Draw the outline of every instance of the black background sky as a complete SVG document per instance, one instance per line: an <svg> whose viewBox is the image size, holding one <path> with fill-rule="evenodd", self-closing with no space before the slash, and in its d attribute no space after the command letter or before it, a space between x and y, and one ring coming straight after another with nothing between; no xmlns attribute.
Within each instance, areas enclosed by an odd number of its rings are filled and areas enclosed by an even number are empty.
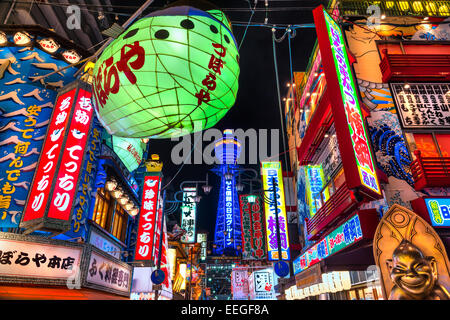
<svg viewBox="0 0 450 320"><path fill-rule="evenodd" d="M221 130L229 128L234 129L277 129L281 128L273 55L271 28L249 26L240 50L240 69L239 88L236 103L226 115L215 127ZM180 182L187 180L204 180L206 173L213 167L205 165L185 165L180 172L179 166L172 163L170 158L172 147L178 142L173 142L168 139L150 141L150 153L158 153L164 163L165 184L176 175L171 184L174 189L178 190ZM269 0L268 24L289 25L313 23L312 9L321 4L325 5L328 1L303 1ZM220 179L210 172L210 183L214 186L212 191L208 196L204 195L198 207L197 229L210 232L209 240L213 238ZM249 2L253 8L255 4L254 0L242 0L209 1L218 6L227 14L233 25L233 32L238 44L240 44L246 28L235 24L246 24L250 17ZM306 67L316 39L316 34L313 28L297 29L296 37L291 40L293 71L304 71ZM277 58L281 96L285 96L288 89L286 85L290 80L289 51L287 38L280 43L276 43ZM252 23L263 24L266 16L264 0L259 0L256 6L257 10L252 17ZM145 15L175 1L156 0L145 12ZM127 1L127 5L137 5L144 4L144 0ZM278 30L276 34L278 38L283 35L284 30ZM283 146L280 138L280 152L284 151ZM115 0L116 4L123 4L123 1Z"/></svg>

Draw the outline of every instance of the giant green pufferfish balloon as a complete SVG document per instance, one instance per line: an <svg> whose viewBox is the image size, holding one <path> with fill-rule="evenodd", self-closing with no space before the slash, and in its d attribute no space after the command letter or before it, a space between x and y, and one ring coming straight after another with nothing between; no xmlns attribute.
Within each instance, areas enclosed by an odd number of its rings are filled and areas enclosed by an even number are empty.
<svg viewBox="0 0 450 320"><path fill-rule="evenodd" d="M204 11L190 6L178 6L155 12L139 20L128 28L104 50L95 65L93 87L96 111L100 121L110 134L123 137L144 138L167 138L180 136L212 127L225 115L235 102L238 89L239 65L239 55L235 39L231 31L231 24L225 15L219 10Z"/></svg>

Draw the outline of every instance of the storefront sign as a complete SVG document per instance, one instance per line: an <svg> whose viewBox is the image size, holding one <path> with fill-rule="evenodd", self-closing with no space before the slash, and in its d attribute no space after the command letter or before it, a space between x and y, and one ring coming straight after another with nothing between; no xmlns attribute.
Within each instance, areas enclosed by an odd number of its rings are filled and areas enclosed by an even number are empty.
<svg viewBox="0 0 450 320"><path fill-rule="evenodd" d="M310 217L313 217L317 211L322 205L329 197L328 189L324 193L324 198L322 201L321 195L321 191L325 184L325 180L324 173L322 169L322 165L311 165L306 167L306 195L308 200L310 211Z"/></svg>
<svg viewBox="0 0 450 320"><path fill-rule="evenodd" d="M273 273L272 269L267 269L259 271L254 271L250 277L249 282L249 288L250 300L275 300L274 281Z"/></svg>
<svg viewBox="0 0 450 320"><path fill-rule="evenodd" d="M273 190L275 181L276 185L275 191L278 211L278 219L281 247L282 260L290 260L289 245L284 192L282 171L281 166L281 162L262 162L262 175L264 188L266 197L272 201L268 202L265 202L265 216L266 234L268 257L270 261L278 260L278 246L276 226L277 224L275 213L275 209L274 192L269 190Z"/></svg>
<svg viewBox="0 0 450 320"><path fill-rule="evenodd" d="M68 125L74 99L75 99L76 87L65 93L58 96L50 122L46 138L42 149L40 158L33 181L30 187L30 192L24 214L22 220L22 224L38 219L43 218L45 214L48 200L51 195L51 189L57 168L59 158L63 153L64 140Z"/></svg>
<svg viewBox="0 0 450 320"><path fill-rule="evenodd" d="M65 152L62 153L61 163L59 167L55 186L53 190L53 195L47 216L50 218L66 221L70 220L75 195L78 189L78 184L81 171L87 143L92 121L93 113L94 113L91 101L91 93L81 88L78 91L77 98L64 148Z"/></svg>
<svg viewBox="0 0 450 320"><path fill-rule="evenodd" d="M399 116L403 127L410 129L428 129L450 128L450 83L410 83L409 88L405 88L405 83L390 83L391 87L396 104Z"/></svg>
<svg viewBox="0 0 450 320"><path fill-rule="evenodd" d="M89 238L89 243L106 253L120 260L120 256L121 248L113 243L105 237L99 234L91 229L90 235Z"/></svg>
<svg viewBox="0 0 450 320"><path fill-rule="evenodd" d="M144 179L142 198L142 204L140 213L137 239L135 256L135 260L142 260L151 261L153 256L154 239L155 225L157 224L156 217L159 191L161 179L159 175L147 175Z"/></svg>
<svg viewBox="0 0 450 320"><path fill-rule="evenodd" d="M294 275L317 263L329 256L347 247L363 238L363 234L358 213L348 220L310 248L303 254L293 261Z"/></svg>
<svg viewBox="0 0 450 320"><path fill-rule="evenodd" d="M85 282L85 286L97 289L116 293L127 296L130 292L132 271L132 267L113 258L110 259L101 254L97 253L92 249L89 261L89 265Z"/></svg>
<svg viewBox="0 0 450 320"><path fill-rule="evenodd" d="M233 300L248 300L249 291L248 282L248 269L246 268L237 268L232 270L231 277L232 290Z"/></svg>
<svg viewBox="0 0 450 320"><path fill-rule="evenodd" d="M450 198L424 198L426 205L430 218L432 226L437 227L450 227Z"/></svg>
<svg viewBox="0 0 450 320"><path fill-rule="evenodd" d="M100 153L101 141L100 142L102 127L93 113L93 123L87 148L88 148L85 158L77 195L75 199L75 205L72 216L72 222L71 229L67 232L63 234L70 239L81 237L84 240L86 237L87 227L86 223L88 219L89 212L90 207L95 203L95 197L93 200L94 189L96 190L94 183L96 179L98 166L98 158Z"/></svg>
<svg viewBox="0 0 450 320"><path fill-rule="evenodd" d="M23 282L64 284L68 278L74 279L79 276L80 271L83 246L73 244L63 245L61 241L50 240L44 241L38 237L34 237L3 233L0 233L0 282Z"/></svg>
<svg viewBox="0 0 450 320"><path fill-rule="evenodd" d="M327 91L330 96L340 152L349 156L342 158L347 186L351 188L362 188L376 198L382 197L376 173L376 166L372 154L362 112L359 102L352 71L342 32L339 26L329 15L321 5L313 11L319 46L321 52L327 84Z"/></svg>
<svg viewBox="0 0 450 320"><path fill-rule="evenodd" d="M240 198L241 223L242 235L242 259L247 260L261 260L266 259L266 255L264 235L264 216L262 206L262 201L260 196L252 195L241 195ZM250 197L254 198L253 202L249 202Z"/></svg>
<svg viewBox="0 0 450 320"><path fill-rule="evenodd" d="M183 204L182 209L181 228L187 232L181 237L181 242L186 243L195 243L196 239L196 205L195 199L197 192L195 187L187 187L183 189Z"/></svg>
<svg viewBox="0 0 450 320"><path fill-rule="evenodd" d="M91 103L91 94L84 83L76 82L68 86L67 92L61 94L57 99L36 172L32 184L21 226L31 231L35 229L65 231L70 228L71 216L75 195L78 189L79 180L87 142L92 122L93 110Z"/></svg>
<svg viewBox="0 0 450 320"><path fill-rule="evenodd" d="M200 260L204 261L205 259L206 261L207 253L207 234L205 233L198 233L197 236L197 243L199 243L201 244L200 255Z"/></svg>
<svg viewBox="0 0 450 320"><path fill-rule="evenodd" d="M309 286L313 284L320 283L322 279L322 274L320 264L316 264L299 273L298 272L295 276L296 284L296 288L301 289L305 287Z"/></svg>

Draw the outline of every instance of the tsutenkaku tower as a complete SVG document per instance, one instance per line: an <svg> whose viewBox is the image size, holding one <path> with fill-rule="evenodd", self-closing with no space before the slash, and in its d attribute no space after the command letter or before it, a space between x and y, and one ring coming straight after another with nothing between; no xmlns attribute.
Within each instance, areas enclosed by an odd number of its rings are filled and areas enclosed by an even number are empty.
<svg viewBox="0 0 450 320"><path fill-rule="evenodd" d="M215 155L220 164L212 170L221 178L221 182L215 229L214 240L215 248L212 252L216 255L238 255L238 247L242 248L241 227L239 201L236 185L236 177L238 173L237 158L238 160L241 150L241 143L233 134L232 130L228 129L224 131L223 138L215 142Z"/></svg>

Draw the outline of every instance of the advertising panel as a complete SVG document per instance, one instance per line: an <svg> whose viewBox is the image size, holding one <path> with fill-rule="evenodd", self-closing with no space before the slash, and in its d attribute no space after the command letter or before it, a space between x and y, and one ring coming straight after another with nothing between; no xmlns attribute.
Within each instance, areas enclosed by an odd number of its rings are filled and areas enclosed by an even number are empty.
<svg viewBox="0 0 450 320"><path fill-rule="evenodd" d="M325 237L319 241L296 259L293 261L294 275L317 263L329 256L355 243L363 238L363 234L360 221L358 214L356 214Z"/></svg>
<svg viewBox="0 0 450 320"><path fill-rule="evenodd" d="M358 188L376 198L381 198L381 192L376 172L376 167L370 147L365 123L359 102L352 70L342 32L339 26L329 15L322 6L318 6L313 12L321 55L327 83L327 91L330 96L336 131L340 152L349 156L342 158L347 185L351 188Z"/></svg>
<svg viewBox="0 0 450 320"><path fill-rule="evenodd" d="M310 211L310 217L313 217L321 206L329 197L328 190L325 190L324 194L324 199L322 200L320 192L325 185L325 179L323 170L321 165L311 165L306 167L306 195L308 200Z"/></svg>
<svg viewBox="0 0 450 320"><path fill-rule="evenodd" d="M274 278L272 269L263 269L265 270L254 271L251 275L249 281L249 290L250 300L276 300L274 288Z"/></svg>
<svg viewBox="0 0 450 320"><path fill-rule="evenodd" d="M264 218L262 200L260 196L252 195L241 195L240 198L241 218L242 234L242 259L247 260L261 260L266 259L264 227ZM253 202L249 202L250 197L254 198Z"/></svg>
<svg viewBox="0 0 450 320"><path fill-rule="evenodd" d="M121 295L128 296L131 286L132 267L113 258L107 258L103 255L92 250L90 255L87 275L85 281L85 286L97 289L116 293Z"/></svg>
<svg viewBox="0 0 450 320"><path fill-rule="evenodd" d="M232 290L233 300L248 300L249 291L248 284L248 269L246 268L236 268L232 270L231 277Z"/></svg>
<svg viewBox="0 0 450 320"><path fill-rule="evenodd" d="M54 283L60 280L59 284L63 284L69 279L75 279L80 275L80 271L82 256L83 246L70 244L71 245L55 244L59 241L37 239L33 237L4 233L0 233L0 282L21 282L17 279L28 279L28 282L41 283Z"/></svg>
<svg viewBox="0 0 450 320"><path fill-rule="evenodd" d="M181 242L186 243L195 243L196 239L196 205L195 199L197 192L195 187L187 187L183 189L183 204L182 209L181 228L187 232L181 236Z"/></svg>
<svg viewBox="0 0 450 320"><path fill-rule="evenodd" d="M278 254L278 244L276 226L277 224L275 210L274 192L269 190L273 190L275 181L276 186L275 190L278 213L278 222L280 235L281 259L284 260L290 260L289 243L286 213L281 162L262 162L262 173L263 185L265 192L265 196L271 201L265 202L265 220L268 260L273 261L279 259Z"/></svg>
<svg viewBox="0 0 450 320"><path fill-rule="evenodd" d="M430 218L432 226L437 227L450 227L450 198L425 198L426 205Z"/></svg>
<svg viewBox="0 0 450 320"><path fill-rule="evenodd" d="M404 128L411 129L444 129L450 127L450 83L409 83L409 88L405 88L405 83L392 83L390 84L397 107L399 117Z"/></svg>
<svg viewBox="0 0 450 320"><path fill-rule="evenodd" d="M161 178L159 175L147 175L144 179L142 198L142 204L140 214L135 256L135 260L140 260L151 261L153 256L155 224L157 224L156 217Z"/></svg>

